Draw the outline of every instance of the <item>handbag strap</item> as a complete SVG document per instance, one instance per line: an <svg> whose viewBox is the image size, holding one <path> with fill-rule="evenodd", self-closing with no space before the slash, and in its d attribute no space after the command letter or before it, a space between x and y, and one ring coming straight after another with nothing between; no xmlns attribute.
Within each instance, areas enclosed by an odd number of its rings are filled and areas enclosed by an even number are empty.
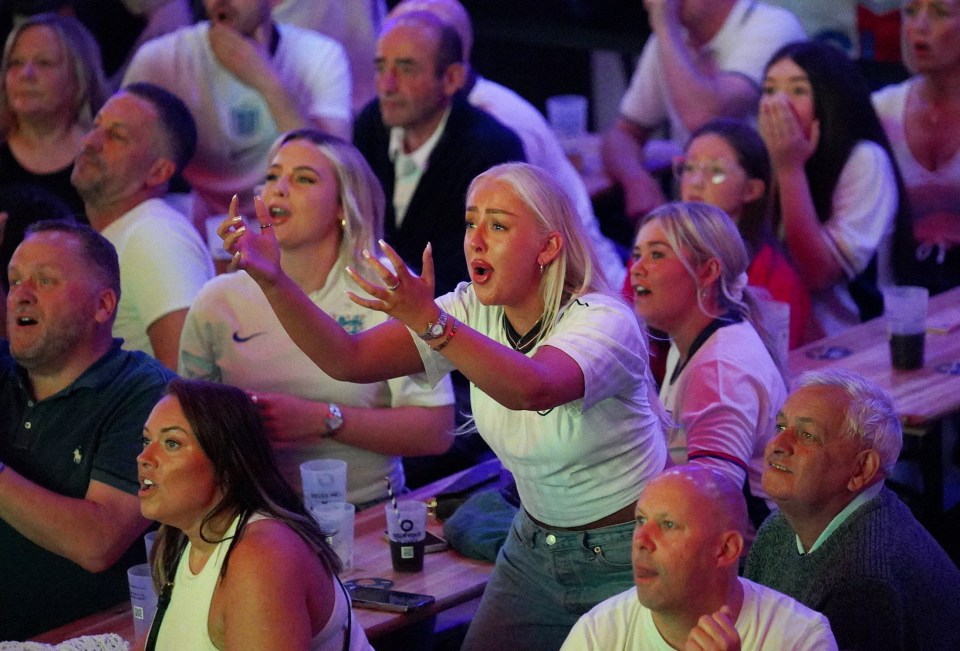
<svg viewBox="0 0 960 651"><path fill-rule="evenodd" d="M350 647L352 628L352 603L348 593L343 583L340 579L338 575L334 573L334 577L339 585L345 596L348 615L346 628L344 636L344 640L343 651L349 651Z"/></svg>
<svg viewBox="0 0 960 651"><path fill-rule="evenodd" d="M168 582L164 586L158 599L157 608L143 651L155 651L157 639L161 625L172 596L173 582ZM348 617L344 634L343 651L349 651L351 643L352 623L352 603L348 592L339 577L334 573L333 575L345 597ZM181 550L177 565L182 557L185 546Z"/></svg>

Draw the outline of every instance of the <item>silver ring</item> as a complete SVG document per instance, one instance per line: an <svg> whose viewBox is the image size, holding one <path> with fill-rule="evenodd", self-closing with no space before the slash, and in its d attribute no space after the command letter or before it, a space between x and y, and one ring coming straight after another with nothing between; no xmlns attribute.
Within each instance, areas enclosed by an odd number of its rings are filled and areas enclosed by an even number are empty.
<svg viewBox="0 0 960 651"><path fill-rule="evenodd" d="M389 291L393 292L394 291L400 286L400 283L399 278L394 285L390 286L389 285L386 287Z"/></svg>
<svg viewBox="0 0 960 651"><path fill-rule="evenodd" d="M273 225L269 223L267 224L263 224L259 225L259 227L261 231L272 227Z"/></svg>

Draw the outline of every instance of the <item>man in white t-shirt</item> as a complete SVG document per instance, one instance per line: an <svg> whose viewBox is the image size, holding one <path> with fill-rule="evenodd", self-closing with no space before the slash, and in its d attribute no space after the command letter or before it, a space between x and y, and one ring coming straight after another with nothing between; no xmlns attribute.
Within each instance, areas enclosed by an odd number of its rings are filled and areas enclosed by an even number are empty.
<svg viewBox="0 0 960 651"><path fill-rule="evenodd" d="M740 489L727 478L711 468L683 465L666 470L648 483L637 502L632 558L636 587L600 603L578 620L562 647L562 651L664 650L685 648L799 650L828 651L837 647L826 618L791 598L737 576L747 522L746 504Z"/></svg>
<svg viewBox="0 0 960 651"><path fill-rule="evenodd" d="M180 335L188 308L203 284L213 276L213 264L204 244L187 218L164 201L171 179L186 166L196 147L196 128L189 110L175 95L153 84L140 83L128 86L111 97L98 112L92 129L84 138L70 179L84 201L89 223L116 247L121 273L121 296L113 329L114 336L123 338L127 350L140 350L152 356L172 370L176 370Z"/></svg>
<svg viewBox="0 0 960 651"><path fill-rule="evenodd" d="M346 139L350 138L352 117L350 68L343 47L334 40L313 31L273 22L271 15L272 0L202 0L208 19L145 43L132 59L124 78L124 84L140 81L155 83L178 95L193 112L199 135L197 153L183 174L193 189L193 221L203 233L206 217L226 215L232 195L239 194L242 213L252 217L252 197L268 166L268 149L279 134L293 129L311 126Z"/></svg>
<svg viewBox="0 0 960 651"><path fill-rule="evenodd" d="M754 0L644 0L651 31L629 86L621 101L619 117L604 136L603 149L604 166L611 179L623 188L626 218L634 221L665 201L661 187L645 167L643 147L654 134L663 129L669 130L669 140L682 148L692 131L711 119L719 117L748 118L756 114L764 68L771 55L783 44L807 38L803 29L791 12Z"/></svg>
<svg viewBox="0 0 960 651"><path fill-rule="evenodd" d="M374 60L377 36L387 11L385 0L275 0L272 16L278 22L315 30L337 41L343 46L349 61L352 86L352 104L354 113L359 112L365 104L376 96Z"/></svg>

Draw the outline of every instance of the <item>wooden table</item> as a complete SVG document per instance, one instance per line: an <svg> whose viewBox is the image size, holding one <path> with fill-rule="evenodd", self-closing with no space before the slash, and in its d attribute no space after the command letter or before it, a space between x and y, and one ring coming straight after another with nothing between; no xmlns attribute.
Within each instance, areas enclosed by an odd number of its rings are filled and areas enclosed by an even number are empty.
<svg viewBox="0 0 960 651"><path fill-rule="evenodd" d="M390 556L389 545L384 536L386 522L383 506L375 506L358 513L355 522L353 569L340 575L343 580L373 577L389 579L394 582L394 589L433 595L436 601L429 607L405 614L355 608L354 613L371 641L406 627L476 598L482 594L494 564L467 558L452 550L425 555L423 572L415 573L393 572ZM33 641L55 644L78 636L111 633L116 633L132 644L134 640L133 620L129 601L114 607L75 621L32 638ZM470 470L469 469L414 491L402 498L426 500L438 494L446 486ZM442 523L431 515L428 519L428 529L442 536ZM501 467L497 458L481 464L492 469Z"/></svg>
<svg viewBox="0 0 960 651"><path fill-rule="evenodd" d="M906 371L892 369L886 321L882 316L789 352L788 364L790 376L795 380L803 371L843 368L856 372L875 382L891 394L902 419L905 435L917 438L918 456L924 485L921 497L922 517L929 522L934 522L943 513L943 488L942 427L944 420L960 413L960 287L930 298L925 345L925 363L922 369Z"/></svg>

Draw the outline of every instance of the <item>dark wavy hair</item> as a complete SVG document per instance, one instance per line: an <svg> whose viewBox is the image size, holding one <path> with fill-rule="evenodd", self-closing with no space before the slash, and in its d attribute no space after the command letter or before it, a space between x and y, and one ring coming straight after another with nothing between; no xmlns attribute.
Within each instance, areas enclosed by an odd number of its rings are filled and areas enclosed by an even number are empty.
<svg viewBox="0 0 960 651"><path fill-rule="evenodd" d="M820 125L820 135L818 147L804 166L818 220L823 224L831 217L833 194L844 166L857 143L864 140L875 142L886 152L894 171L899 203L895 219L895 243L902 240L901 234L909 233L910 217L907 195L900 171L888 139L872 103L870 89L861 71L843 50L825 41L810 40L789 43L774 53L765 68L764 76L772 65L784 59L790 59L807 74L813 90L814 114ZM898 278L902 275L897 261L903 258L894 250L891 257L894 272Z"/></svg>
<svg viewBox="0 0 960 651"><path fill-rule="evenodd" d="M207 542L221 542L215 538L207 538L207 526L211 521L227 514L240 514L240 520L223 562L220 575L225 577L233 547L242 539L249 517L255 513L262 513L289 526L313 549L325 567L332 573L340 572L341 563L317 523L308 512L301 499L286 482L276 464L272 449L256 405L245 392L237 387L198 380L175 378L167 385L165 395L176 399L201 447L213 465L216 482L222 488L223 498L203 519L199 533ZM163 525L159 530L152 563L152 576L158 591L172 582L181 553L187 542L186 534L174 527Z"/></svg>

